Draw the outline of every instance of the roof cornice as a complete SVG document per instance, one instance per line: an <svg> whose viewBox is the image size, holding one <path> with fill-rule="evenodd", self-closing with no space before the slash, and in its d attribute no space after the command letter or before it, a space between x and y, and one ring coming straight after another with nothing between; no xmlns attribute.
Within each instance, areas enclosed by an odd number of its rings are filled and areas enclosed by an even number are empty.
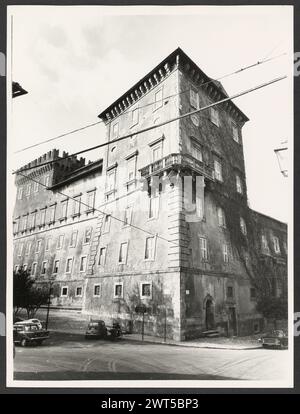
<svg viewBox="0 0 300 414"><path fill-rule="evenodd" d="M97 116L107 124L125 112L141 98L154 88L170 75L174 70L179 69L188 74L192 81L200 86L203 84L203 88L212 99L217 101L228 97L221 84L215 81L204 73L181 48L177 48L146 75L141 79L132 87ZM246 122L250 119L231 101L227 101L224 105L224 109L234 118L241 122Z"/></svg>

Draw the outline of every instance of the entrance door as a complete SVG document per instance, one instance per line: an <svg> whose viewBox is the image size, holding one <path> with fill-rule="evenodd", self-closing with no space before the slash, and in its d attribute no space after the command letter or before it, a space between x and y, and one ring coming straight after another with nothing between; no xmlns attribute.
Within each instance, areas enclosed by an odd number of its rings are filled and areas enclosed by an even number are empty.
<svg viewBox="0 0 300 414"><path fill-rule="evenodd" d="M213 301L210 299L209 298L206 302L206 307L205 305L206 313L206 329L209 330L213 330L215 327L214 314L214 310Z"/></svg>
<svg viewBox="0 0 300 414"><path fill-rule="evenodd" d="M237 324L236 311L235 307L229 307L229 332L232 333L233 336L236 336L237 334Z"/></svg>

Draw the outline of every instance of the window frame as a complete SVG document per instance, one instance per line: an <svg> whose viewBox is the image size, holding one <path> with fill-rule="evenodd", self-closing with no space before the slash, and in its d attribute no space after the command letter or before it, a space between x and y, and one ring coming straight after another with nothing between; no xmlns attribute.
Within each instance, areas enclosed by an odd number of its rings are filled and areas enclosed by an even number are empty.
<svg viewBox="0 0 300 414"><path fill-rule="evenodd" d="M58 274L59 270L60 259L55 259L53 263L53 267L52 274ZM56 264L58 261L58 265L56 267Z"/></svg>
<svg viewBox="0 0 300 414"><path fill-rule="evenodd" d="M81 255L80 257L79 266L79 272L81 273L85 273L86 271L88 261L87 258L89 256L85 255ZM84 268L85 269L81 270L82 259L84 258L86 259Z"/></svg>
<svg viewBox="0 0 300 414"><path fill-rule="evenodd" d="M214 171L215 179L220 182L223 182L223 170L221 161L217 159L214 159ZM219 168L219 170L217 169ZM217 167L218 165L218 168Z"/></svg>
<svg viewBox="0 0 300 414"><path fill-rule="evenodd" d="M48 266L48 260L43 260L45 261L42 261L41 271L41 275L45 275L47 274ZM43 265L46 264L46 266ZM44 272L42 271L45 270Z"/></svg>
<svg viewBox="0 0 300 414"><path fill-rule="evenodd" d="M114 282L114 292L113 290L114 299L123 299L124 295L124 283L122 282ZM121 286L121 295L116 295L116 288L117 286Z"/></svg>
<svg viewBox="0 0 300 414"><path fill-rule="evenodd" d="M82 291L83 287L81 286L76 286L75 293L75 297L82 297L83 295L83 289ZM80 292L82 293L78 294L77 292L79 288L81 290Z"/></svg>
<svg viewBox="0 0 300 414"><path fill-rule="evenodd" d="M153 284L152 286L152 281L141 281L140 284L140 298L142 299L146 299L150 300L152 299L153 289L152 291ZM148 295L143 295L143 286L145 285L149 285L150 287L150 293L149 297Z"/></svg>
<svg viewBox="0 0 300 414"><path fill-rule="evenodd" d="M105 266L106 262L107 248L107 246L104 246L100 247L99 251L98 266ZM101 263L101 257L104 255L101 255L101 251L105 250L103 251L105 251L104 257L103 261L105 262Z"/></svg>
<svg viewBox="0 0 300 414"><path fill-rule="evenodd" d="M156 237L154 236L147 236L145 239L144 257L144 261L153 261L155 260L156 252ZM147 242L150 238L151 239L153 243L151 250L152 254L151 257L146 257L147 249ZM148 252L149 254L149 250L148 248Z"/></svg>
<svg viewBox="0 0 300 414"><path fill-rule="evenodd" d="M201 261L205 262L208 261L208 242L207 238L203 236L199 236L199 245L200 255ZM202 241L205 241L204 246L205 244L204 248L202 245ZM204 255L203 253L204 251Z"/></svg>
<svg viewBox="0 0 300 414"><path fill-rule="evenodd" d="M128 241L124 241L120 243L119 248L118 262L119 266L121 264L127 264L128 247ZM122 261L120 261L121 255L122 248L121 250L122 245L126 245L125 257L124 258Z"/></svg>
<svg viewBox="0 0 300 414"><path fill-rule="evenodd" d="M61 292L60 297L68 297L68 289L69 291L68 286L62 286L61 288ZM66 294L63 294L63 292L66 288Z"/></svg>
<svg viewBox="0 0 300 414"><path fill-rule="evenodd" d="M71 274L73 269L74 257L72 256L68 256L70 257L67 257L66 261L65 270L65 274ZM70 260L71 262L70 270L68 272L68 264Z"/></svg>
<svg viewBox="0 0 300 414"><path fill-rule="evenodd" d="M100 297L101 295L101 284L99 283L97 283L93 285L93 297ZM99 292L97 295L95 292L97 287L98 289L99 287Z"/></svg>

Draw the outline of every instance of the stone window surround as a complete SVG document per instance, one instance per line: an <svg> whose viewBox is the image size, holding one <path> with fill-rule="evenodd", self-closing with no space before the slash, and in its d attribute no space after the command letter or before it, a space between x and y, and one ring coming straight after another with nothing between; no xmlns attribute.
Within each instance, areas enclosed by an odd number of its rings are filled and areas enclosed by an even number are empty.
<svg viewBox="0 0 300 414"><path fill-rule="evenodd" d="M61 289L61 295L59 296L63 297L67 297L68 295L68 286L62 286ZM65 289L66 291L66 293L62 293L64 292Z"/></svg>
<svg viewBox="0 0 300 414"><path fill-rule="evenodd" d="M101 284L99 283L97 283L93 285L93 297L100 297L101 295ZM98 288L99 286L99 292L98 294L94 293L96 292L96 287Z"/></svg>
<svg viewBox="0 0 300 414"><path fill-rule="evenodd" d="M114 299L122 299L124 296L124 286L123 282L114 282L114 289L113 293ZM122 292L121 295L116 295L116 286L120 286L118 285L122 286L121 291Z"/></svg>
<svg viewBox="0 0 300 414"><path fill-rule="evenodd" d="M152 299L152 292L153 294L152 287L152 281L145 281L145 280L140 282L140 298L143 299ZM150 285L150 294L149 296L145 295L143 295L143 285Z"/></svg>

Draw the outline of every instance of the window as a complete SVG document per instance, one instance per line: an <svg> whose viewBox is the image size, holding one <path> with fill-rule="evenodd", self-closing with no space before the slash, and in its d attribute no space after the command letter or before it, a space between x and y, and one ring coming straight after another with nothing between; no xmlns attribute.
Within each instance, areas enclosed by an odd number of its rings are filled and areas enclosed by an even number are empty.
<svg viewBox="0 0 300 414"><path fill-rule="evenodd" d="M74 197L73 202L73 214L72 212L73 216L75 216L80 215L81 199L81 195L77 195L79 196Z"/></svg>
<svg viewBox="0 0 300 414"><path fill-rule="evenodd" d="M45 209L41 209L40 216L40 226L44 226L45 225L46 215L46 209L44 208Z"/></svg>
<svg viewBox="0 0 300 414"><path fill-rule="evenodd" d="M127 259L127 251L128 243L126 242L124 242L120 244L119 257L119 263L121 264L125 264Z"/></svg>
<svg viewBox="0 0 300 414"><path fill-rule="evenodd" d="M224 210L220 207L218 207L217 211L218 219L218 223L220 227L226 227L226 220Z"/></svg>
<svg viewBox="0 0 300 414"><path fill-rule="evenodd" d="M256 298L256 289L252 287L251 289L250 287L250 298L251 300L255 300Z"/></svg>
<svg viewBox="0 0 300 414"><path fill-rule="evenodd" d="M65 200L61 202L61 219L66 219L67 217L68 204L68 200Z"/></svg>
<svg viewBox="0 0 300 414"><path fill-rule="evenodd" d="M275 253L279 254L280 252L279 238L275 236L273 238L273 245Z"/></svg>
<svg viewBox="0 0 300 414"><path fill-rule="evenodd" d="M60 262L59 260L55 260L54 262L53 269L53 273L56 274L58 273L59 267L59 262Z"/></svg>
<svg viewBox="0 0 300 414"><path fill-rule="evenodd" d="M268 252L269 248L267 238L265 234L262 234L261 237L262 248L263 250L267 250Z"/></svg>
<svg viewBox="0 0 300 414"><path fill-rule="evenodd" d="M17 233L19 230L19 224L20 220L21 219L17 218L13 221L13 233Z"/></svg>
<svg viewBox="0 0 300 414"><path fill-rule="evenodd" d="M27 242L26 247L25 253L26 257L28 255L30 255L31 246L31 242Z"/></svg>
<svg viewBox="0 0 300 414"><path fill-rule="evenodd" d="M57 240L57 243L56 247L57 249L61 249L63 245L64 239L64 235L63 234L59 235L59 236Z"/></svg>
<svg viewBox="0 0 300 414"><path fill-rule="evenodd" d="M203 157L201 147L193 143L192 146L192 156L196 159L202 162L203 161Z"/></svg>
<svg viewBox="0 0 300 414"><path fill-rule="evenodd" d="M70 247L76 247L77 239L77 230L73 231L72 230L70 241Z"/></svg>
<svg viewBox="0 0 300 414"><path fill-rule="evenodd" d="M108 215L105 215L103 226L103 233L108 233L110 229L111 216L107 214Z"/></svg>
<svg viewBox="0 0 300 414"><path fill-rule="evenodd" d="M226 244L223 244L223 259L224 263L228 263L229 261L229 251L228 244L224 243Z"/></svg>
<svg viewBox="0 0 300 414"><path fill-rule="evenodd" d="M130 137L129 140L129 144L130 148L132 148L136 145L137 141L137 137L138 136L134 135Z"/></svg>
<svg viewBox="0 0 300 414"><path fill-rule="evenodd" d="M19 187L18 192L18 200L21 200L23 195L23 187Z"/></svg>
<svg viewBox="0 0 300 414"><path fill-rule="evenodd" d="M136 157L131 157L133 158L128 159L127 164L127 181L131 181L135 179L136 175Z"/></svg>
<svg viewBox="0 0 300 414"><path fill-rule="evenodd" d="M119 124L118 122L114 124L112 130L112 137L113 139L118 137L119 133Z"/></svg>
<svg viewBox="0 0 300 414"><path fill-rule="evenodd" d="M114 284L114 298L122 298L123 296L123 283L121 282L119 282Z"/></svg>
<svg viewBox="0 0 300 414"><path fill-rule="evenodd" d="M208 258L207 243L207 239L203 237L201 237L199 238L200 250L200 254L201 260L207 260Z"/></svg>
<svg viewBox="0 0 300 414"><path fill-rule="evenodd" d="M161 159L162 157L162 143L161 143L154 145L152 148L152 162L155 162Z"/></svg>
<svg viewBox="0 0 300 414"><path fill-rule="evenodd" d="M204 215L204 202L203 198L200 197L196 195L195 202L196 200L196 213L199 218L203 219Z"/></svg>
<svg viewBox="0 0 300 414"><path fill-rule="evenodd" d="M116 174L116 170L114 167L114 169L109 171L107 174L106 186L106 190L107 192L112 191L115 189Z"/></svg>
<svg viewBox="0 0 300 414"><path fill-rule="evenodd" d="M242 194L243 192L242 183L241 179L239 175L236 175L236 189L238 193Z"/></svg>
<svg viewBox="0 0 300 414"><path fill-rule="evenodd" d="M24 263L22 267L23 269L23 271L27 271L28 266L27 263Z"/></svg>
<svg viewBox="0 0 300 414"><path fill-rule="evenodd" d="M37 240L35 248L35 252L38 253L41 251L42 241L43 240Z"/></svg>
<svg viewBox="0 0 300 414"><path fill-rule="evenodd" d="M99 297L100 295L100 284L95 284L94 287L94 292L93 296L95 297Z"/></svg>
<svg viewBox="0 0 300 414"><path fill-rule="evenodd" d="M71 273L72 271L73 262L73 258L72 257L68 257L70 258L67 258L66 263L66 273Z"/></svg>
<svg viewBox="0 0 300 414"><path fill-rule="evenodd" d="M222 172L222 167L221 163L217 160L215 160L214 163L214 169L215 175L215 179L221 182L223 181Z"/></svg>
<svg viewBox="0 0 300 414"><path fill-rule="evenodd" d="M241 216L240 221L240 225L241 231L243 235L247 235L247 230L245 221Z"/></svg>
<svg viewBox="0 0 300 414"><path fill-rule="evenodd" d="M31 229L35 228L36 224L37 211L36 213L36 211L32 213L31 214L30 227Z"/></svg>
<svg viewBox="0 0 300 414"><path fill-rule="evenodd" d="M34 191L36 194L39 190L39 184L36 180L36 182L34 182Z"/></svg>
<svg viewBox="0 0 300 414"><path fill-rule="evenodd" d="M158 217L159 209L159 195L154 195L156 196L151 196L149 199L149 219L156 218Z"/></svg>
<svg viewBox="0 0 300 414"><path fill-rule="evenodd" d="M219 126L219 113L217 109L214 108L216 107L211 107L210 109L210 113L211 121L217 126Z"/></svg>
<svg viewBox="0 0 300 414"><path fill-rule="evenodd" d="M124 215L124 226L127 226L131 224L132 214L132 208L133 210L132 206L128 206L125 208Z"/></svg>
<svg viewBox="0 0 300 414"><path fill-rule="evenodd" d="M154 260L155 252L155 237L148 237L146 238L145 253L145 260Z"/></svg>
<svg viewBox="0 0 300 414"><path fill-rule="evenodd" d="M19 257L22 256L23 252L24 244L24 242L20 242L18 251L18 255Z"/></svg>
<svg viewBox="0 0 300 414"><path fill-rule="evenodd" d="M26 187L26 196L29 197L31 192L31 183L28 183Z"/></svg>
<svg viewBox="0 0 300 414"><path fill-rule="evenodd" d="M233 299L234 295L234 290L232 286L227 286L227 298L229 299Z"/></svg>
<svg viewBox="0 0 300 414"><path fill-rule="evenodd" d="M141 285L140 294L141 292L141 298L144 299L144 298L151 299L152 297L152 283L150 282L142 282Z"/></svg>
<svg viewBox="0 0 300 414"><path fill-rule="evenodd" d="M237 126L233 121L232 124L232 131L234 142L235 140L238 144L239 142L239 131Z"/></svg>
<svg viewBox="0 0 300 414"><path fill-rule="evenodd" d="M42 275L46 274L47 266L47 261L43 261L42 264L41 273Z"/></svg>
<svg viewBox="0 0 300 414"><path fill-rule="evenodd" d="M45 251L49 251L50 249L50 245L51 237L47 237L49 238L46 238L45 245Z"/></svg>
<svg viewBox="0 0 300 414"><path fill-rule="evenodd" d="M48 187L50 182L50 176L48 175L46 176L45 177L45 186Z"/></svg>
<svg viewBox="0 0 300 414"><path fill-rule="evenodd" d="M80 272L85 272L86 270L87 260L87 256L81 256L80 261Z"/></svg>
<svg viewBox="0 0 300 414"><path fill-rule="evenodd" d="M99 260L98 264L101 266L104 266L105 265L106 257L106 247L101 247L103 248L100 248L99 256Z"/></svg>
<svg viewBox="0 0 300 414"><path fill-rule="evenodd" d="M83 244L89 244L91 240L92 236L92 229L93 228L89 227L85 229L84 237L83 242Z"/></svg>
<svg viewBox="0 0 300 414"><path fill-rule="evenodd" d="M191 88L190 91L190 104L193 108L198 109L199 107L199 97L198 93L195 89Z"/></svg>
<svg viewBox="0 0 300 414"><path fill-rule="evenodd" d="M32 264L31 271L31 275L34 276L36 275L37 263L38 262L33 262Z"/></svg>
<svg viewBox="0 0 300 414"><path fill-rule="evenodd" d="M48 222L50 223L54 223L55 219L55 210L56 206L54 205L50 207L48 211Z"/></svg>
<svg viewBox="0 0 300 414"><path fill-rule="evenodd" d="M87 193L87 211L92 211L94 210L95 200L95 191L91 191Z"/></svg>
<svg viewBox="0 0 300 414"><path fill-rule="evenodd" d="M24 215L26 216L23 216L22 225L21 231L26 231L28 222L28 215Z"/></svg>
<svg viewBox="0 0 300 414"><path fill-rule="evenodd" d="M158 90L155 94L155 99L154 110L155 110L163 106L163 92L161 88L160 90Z"/></svg>
<svg viewBox="0 0 300 414"><path fill-rule="evenodd" d="M131 126L137 125L135 124L138 124L139 120L139 108L136 108L132 110L131 115L132 113Z"/></svg>
<svg viewBox="0 0 300 414"><path fill-rule="evenodd" d="M62 286L61 292L61 296L63 297L67 297L68 295L68 288L69 287L65 286L63 288Z"/></svg>
<svg viewBox="0 0 300 414"><path fill-rule="evenodd" d="M75 293L76 297L82 297L82 287L80 286L81 287L76 287L76 295Z"/></svg>

